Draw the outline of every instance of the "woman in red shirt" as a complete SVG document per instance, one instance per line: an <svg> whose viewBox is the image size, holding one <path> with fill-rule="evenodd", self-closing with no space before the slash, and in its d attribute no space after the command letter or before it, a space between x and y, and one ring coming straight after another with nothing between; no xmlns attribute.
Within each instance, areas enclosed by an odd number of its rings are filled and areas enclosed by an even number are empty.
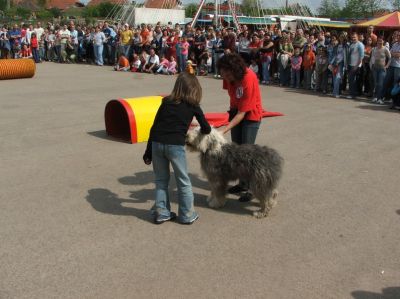
<svg viewBox="0 0 400 299"><path fill-rule="evenodd" d="M238 144L254 144L261 123L263 107L262 109L261 95L257 76L253 71L249 70L244 61L237 53L225 54L218 62L218 68L223 78L223 88L227 90L230 98L229 123L223 131L224 134L231 130L231 137L232 141ZM244 202L252 200L252 194L247 192L249 183L241 180L238 185L231 187L228 192L234 194L239 193L243 193L238 200Z"/></svg>
<svg viewBox="0 0 400 299"><path fill-rule="evenodd" d="M166 56L169 60L172 55L177 61L176 49L176 45L179 41L179 32L177 31L172 31L172 33L168 38L166 43L168 47L167 49L167 53Z"/></svg>

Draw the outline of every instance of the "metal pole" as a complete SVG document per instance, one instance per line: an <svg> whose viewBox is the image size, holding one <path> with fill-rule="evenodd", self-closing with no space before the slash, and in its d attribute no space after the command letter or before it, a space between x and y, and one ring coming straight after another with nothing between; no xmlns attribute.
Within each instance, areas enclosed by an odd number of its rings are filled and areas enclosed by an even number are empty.
<svg viewBox="0 0 400 299"><path fill-rule="evenodd" d="M218 0L215 0L214 7L214 23L217 29L218 25Z"/></svg>

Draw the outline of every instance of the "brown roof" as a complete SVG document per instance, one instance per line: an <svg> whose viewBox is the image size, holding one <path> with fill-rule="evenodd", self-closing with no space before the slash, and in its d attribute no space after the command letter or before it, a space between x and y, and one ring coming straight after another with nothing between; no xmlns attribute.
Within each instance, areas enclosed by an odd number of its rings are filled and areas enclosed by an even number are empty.
<svg viewBox="0 0 400 299"><path fill-rule="evenodd" d="M114 4L121 4L119 5L123 4L121 0L92 0L86 5L89 6L94 6L98 5L103 2L108 2Z"/></svg>
<svg viewBox="0 0 400 299"><path fill-rule="evenodd" d="M82 5L83 4L76 0L50 0L46 1L46 7L49 8L59 8L60 10L64 10L73 7L81 7Z"/></svg>
<svg viewBox="0 0 400 299"><path fill-rule="evenodd" d="M178 5L178 1L176 0L168 0L170 1L162 0L146 0L144 6L147 8L160 8L169 9L174 8Z"/></svg>
<svg viewBox="0 0 400 299"><path fill-rule="evenodd" d="M54 8L58 8L62 10L64 10L73 7L83 7L84 5L78 0L47 0L46 3L46 7L47 9ZM40 6L38 5L36 0L14 0L12 4L20 6L27 8L31 10L39 10Z"/></svg>

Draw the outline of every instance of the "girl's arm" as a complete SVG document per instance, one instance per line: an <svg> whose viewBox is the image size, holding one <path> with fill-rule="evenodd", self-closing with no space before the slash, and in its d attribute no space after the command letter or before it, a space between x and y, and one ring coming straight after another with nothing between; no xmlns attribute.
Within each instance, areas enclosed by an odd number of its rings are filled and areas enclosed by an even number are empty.
<svg viewBox="0 0 400 299"><path fill-rule="evenodd" d="M163 108L163 103L162 103L157 112L152 128L151 128L149 137L147 145L145 152L143 156L144 163L147 165L150 165L152 161L152 142L153 136L152 138L153 133L153 129L155 124L157 123L161 109Z"/></svg>
<svg viewBox="0 0 400 299"><path fill-rule="evenodd" d="M197 106L196 105L194 114L201 128L201 133L204 134L209 134L211 131L211 127L206 119L202 110L200 106Z"/></svg>

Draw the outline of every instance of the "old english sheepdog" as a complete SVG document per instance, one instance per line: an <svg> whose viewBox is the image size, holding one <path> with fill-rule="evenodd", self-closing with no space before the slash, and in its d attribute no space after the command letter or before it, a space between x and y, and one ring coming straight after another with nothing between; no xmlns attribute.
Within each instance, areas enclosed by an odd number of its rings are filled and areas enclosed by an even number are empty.
<svg viewBox="0 0 400 299"><path fill-rule="evenodd" d="M283 159L277 151L269 147L249 144L238 145L234 143L228 143L222 133L213 128L210 134L205 135L200 132L199 127L188 132L186 139L186 145L189 150L200 152L201 167L207 178L211 186L211 193L207 200L209 206L213 208L218 208L223 207L226 201L225 195L226 195L228 183L239 179L249 181L249 191L251 191L255 198L259 200L261 209L252 214L258 218L266 217L271 209L276 205L276 198L278 194L277 186L282 173Z"/></svg>

